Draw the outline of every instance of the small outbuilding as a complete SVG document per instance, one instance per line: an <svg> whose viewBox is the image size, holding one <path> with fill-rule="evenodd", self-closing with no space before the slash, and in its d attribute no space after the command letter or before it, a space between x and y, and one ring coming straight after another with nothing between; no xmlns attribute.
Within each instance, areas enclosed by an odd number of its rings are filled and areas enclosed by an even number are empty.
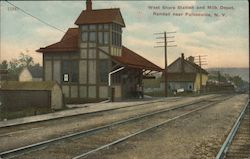
<svg viewBox="0 0 250 159"><path fill-rule="evenodd" d="M19 110L23 110L31 108L34 109L43 109L45 108L49 110L55 110L62 109L64 104L63 103L63 96L62 91L59 85L54 81L31 82L27 82L7 81L2 81L0 84L0 96L1 108L7 110L12 111Z"/></svg>
<svg viewBox="0 0 250 159"><path fill-rule="evenodd" d="M43 68L39 66L33 66L31 67L27 67L23 68L19 75L19 81L23 82L24 81L42 81L43 79Z"/></svg>

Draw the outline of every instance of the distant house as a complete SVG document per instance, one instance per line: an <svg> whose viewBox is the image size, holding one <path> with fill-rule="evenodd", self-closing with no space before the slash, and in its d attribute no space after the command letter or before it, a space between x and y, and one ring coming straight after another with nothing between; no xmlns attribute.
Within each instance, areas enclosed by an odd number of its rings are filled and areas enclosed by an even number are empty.
<svg viewBox="0 0 250 159"><path fill-rule="evenodd" d="M32 67L27 67L23 68L19 75L19 81L23 81L21 82L28 81L42 81L43 79L43 68L39 66L30 66Z"/></svg>
<svg viewBox="0 0 250 159"><path fill-rule="evenodd" d="M208 78L208 72L202 68L198 65L194 63L194 57L191 56L185 60L183 52L182 55L172 63L168 66L168 70L167 75L168 84L169 92L174 92L179 90L183 91L192 92L197 92L202 90L205 88ZM162 82L160 86L164 88L164 83Z"/></svg>

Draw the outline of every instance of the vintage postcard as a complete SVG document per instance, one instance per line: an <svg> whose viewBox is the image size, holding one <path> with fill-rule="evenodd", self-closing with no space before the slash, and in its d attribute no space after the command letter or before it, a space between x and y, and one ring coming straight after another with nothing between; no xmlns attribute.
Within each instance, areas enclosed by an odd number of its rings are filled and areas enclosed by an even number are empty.
<svg viewBox="0 0 250 159"><path fill-rule="evenodd" d="M137 1L103 1L99 0L65 1L17 1L8 0L0 2L0 147L0 159L14 158L21 159L78 159L82 158L95 159L215 159L250 159L250 127L249 88L249 2L245 0L223 0L219 1L199 0Z"/></svg>

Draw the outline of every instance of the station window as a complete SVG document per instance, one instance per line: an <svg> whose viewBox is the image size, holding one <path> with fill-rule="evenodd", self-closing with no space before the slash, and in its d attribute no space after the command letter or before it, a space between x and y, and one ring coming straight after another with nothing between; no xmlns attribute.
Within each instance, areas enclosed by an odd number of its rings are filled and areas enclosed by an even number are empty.
<svg viewBox="0 0 250 159"><path fill-rule="evenodd" d="M92 42L96 42L96 32L91 32L89 33L90 37L89 35L89 41Z"/></svg>
<svg viewBox="0 0 250 159"><path fill-rule="evenodd" d="M81 28L82 31L87 31L88 29L88 25L82 25Z"/></svg>
<svg viewBox="0 0 250 159"><path fill-rule="evenodd" d="M108 30L109 28L109 24L104 24L104 30Z"/></svg>
<svg viewBox="0 0 250 159"><path fill-rule="evenodd" d="M63 79L62 77L63 82L70 82L74 83L78 82L79 72L79 68L78 61L72 61L66 60L62 62L62 75Z"/></svg>
<svg viewBox="0 0 250 159"><path fill-rule="evenodd" d="M103 30L103 24L99 24L98 26L98 30Z"/></svg>
<svg viewBox="0 0 250 159"><path fill-rule="evenodd" d="M88 32L82 32L81 36L82 42L87 42L88 40Z"/></svg>
<svg viewBox="0 0 250 159"><path fill-rule="evenodd" d="M109 44L109 32L104 32L104 44Z"/></svg>
<svg viewBox="0 0 250 159"><path fill-rule="evenodd" d="M103 44L104 42L103 36L103 32L98 32L98 42L99 44Z"/></svg>
<svg viewBox="0 0 250 159"><path fill-rule="evenodd" d="M113 23L112 26L112 45L117 46L121 46L122 42L120 41L122 40L121 35L122 34L121 31L121 26L117 24Z"/></svg>
<svg viewBox="0 0 250 159"><path fill-rule="evenodd" d="M100 60L99 67L99 72L100 82L105 83L109 82L108 81L108 72L109 74L108 70L109 66L109 61L107 60Z"/></svg>
<svg viewBox="0 0 250 159"><path fill-rule="evenodd" d="M71 77L72 75L71 82L75 83L78 82L79 72L78 67L79 69L78 62L77 61L73 61L71 62L72 66L72 72Z"/></svg>
<svg viewBox="0 0 250 159"><path fill-rule="evenodd" d="M96 25L89 25L89 29L92 30L96 30Z"/></svg>

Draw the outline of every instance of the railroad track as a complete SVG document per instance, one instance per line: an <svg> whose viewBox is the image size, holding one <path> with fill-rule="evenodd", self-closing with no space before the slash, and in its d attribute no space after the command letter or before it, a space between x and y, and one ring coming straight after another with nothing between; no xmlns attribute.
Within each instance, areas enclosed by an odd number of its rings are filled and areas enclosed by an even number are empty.
<svg viewBox="0 0 250 159"><path fill-rule="evenodd" d="M222 97L216 97L214 100L213 99L195 102L191 104L183 105L177 107L164 109L149 113L123 120L99 127L84 131L71 134L61 137L41 142L34 144L3 152L0 153L1 158L11 158L15 157L19 158L33 158L40 155L52 154L54 156L51 158L72 158L76 159L85 157L91 154L116 144L124 141L132 137L153 129L175 120L177 119L206 108L227 99L232 98L227 96L219 100ZM31 152L36 151L31 154L26 154ZM61 155L57 152L62 152Z"/></svg>
<svg viewBox="0 0 250 159"><path fill-rule="evenodd" d="M174 99L160 100L143 103L135 104L126 106L122 106L115 108L104 110L103 110L81 114L70 116L62 117L43 121L39 121L28 123L16 125L12 125L5 127L0 127L0 141L1 143L1 139L17 135L23 133L28 132L26 133L33 132L30 130L36 131L43 130L43 128L47 129L48 127L55 128L54 129L60 125L65 126L65 125L73 123L74 121L80 121L85 120L92 119L96 117L97 118L101 116L106 116L111 114L111 113L116 115L117 117L117 114L121 114L122 117L119 119L124 119L125 116L123 114L127 113L131 115L128 116L133 116L139 114L144 114L147 110L147 112L152 111L159 110L165 107L163 103L174 103L182 100L179 99L181 98ZM84 126L85 124L80 123L78 122L77 127L72 126L70 127L74 129L68 129L66 133L65 132L61 132L60 136L67 135L69 131L73 131L76 132L81 131L83 130L83 126L87 128L88 130L92 127L96 127L95 125L104 125L106 123L104 122L98 122L91 126L88 124L90 126ZM0 152L12 148L5 147L5 148L0 146ZM34 141L30 141L25 145L34 143ZM197 102L200 101L205 100L203 99L198 99ZM40 140L35 140L35 142L38 142L42 140ZM17 146L12 146L13 149ZM22 137L18 139L21 141ZM210 97L206 99L210 99L212 97ZM110 119L108 122L112 122ZM59 135L53 135L55 136L53 137L57 136ZM159 105L163 105L164 106L159 106ZM53 129L52 131L49 132L53 132ZM10 141L9 144L11 145ZM153 107L151 106L154 105Z"/></svg>
<svg viewBox="0 0 250 159"><path fill-rule="evenodd" d="M173 99L165 99L150 101L148 102L135 104L122 106L118 107L111 108L109 109L99 110L92 112L88 112L79 114L75 114L67 116L60 116L55 118L49 119L44 120L46 119L36 121L32 121L27 123L15 124L9 124L0 126L0 128L7 128L19 126L28 125L32 125L33 123L37 124L36 123L40 122L56 120L64 118L70 118L79 116L84 115L93 114L105 112L108 112L116 110L120 110L133 107L141 107L139 106L145 107L151 104L167 102L175 102L179 100L181 98L175 98Z"/></svg>
<svg viewBox="0 0 250 159"><path fill-rule="evenodd" d="M216 159L225 159L223 158L230 159L250 159L250 111L249 100L248 102L242 110L239 116L230 132L222 146L216 157Z"/></svg>

